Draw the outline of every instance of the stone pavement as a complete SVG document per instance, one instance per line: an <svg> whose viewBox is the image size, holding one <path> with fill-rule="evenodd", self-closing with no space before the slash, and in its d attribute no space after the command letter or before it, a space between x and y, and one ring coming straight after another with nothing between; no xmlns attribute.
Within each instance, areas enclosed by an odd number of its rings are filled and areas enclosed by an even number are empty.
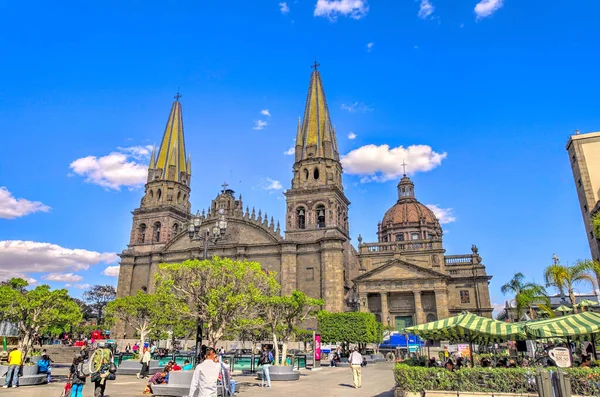
<svg viewBox="0 0 600 397"><path fill-rule="evenodd" d="M352 386L352 375L349 368L333 368L325 367L319 371L303 371L300 380L295 382L272 382L272 388L262 388L258 386L260 382L253 376L238 375L233 378L242 384L239 396L244 397L262 396L307 397L343 397L353 396L370 397L393 397L394 380L391 363L368 364L363 370L363 387L355 390ZM64 381L65 368L57 368L54 372L58 380L48 385L22 387L15 389L0 389L0 395L8 397L56 397L60 396ZM133 376L120 376L114 381L109 382L106 392L106 397L119 397L142 396L146 381L137 379ZM93 397L93 385L88 382L83 388L83 397Z"/></svg>

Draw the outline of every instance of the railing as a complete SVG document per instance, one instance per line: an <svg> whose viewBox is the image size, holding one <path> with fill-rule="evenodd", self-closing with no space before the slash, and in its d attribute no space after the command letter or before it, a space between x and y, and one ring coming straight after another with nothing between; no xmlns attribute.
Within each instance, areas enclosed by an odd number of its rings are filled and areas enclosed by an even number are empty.
<svg viewBox="0 0 600 397"><path fill-rule="evenodd" d="M472 264L473 262L473 255L468 254L470 255L449 255L444 257L446 266L447 265L459 265Z"/></svg>
<svg viewBox="0 0 600 397"><path fill-rule="evenodd" d="M431 239L429 240L419 240L401 241L382 243L365 243L360 245L359 248L360 253L383 252L391 251L394 252L415 251L419 251L433 249L442 249L442 244L440 239Z"/></svg>

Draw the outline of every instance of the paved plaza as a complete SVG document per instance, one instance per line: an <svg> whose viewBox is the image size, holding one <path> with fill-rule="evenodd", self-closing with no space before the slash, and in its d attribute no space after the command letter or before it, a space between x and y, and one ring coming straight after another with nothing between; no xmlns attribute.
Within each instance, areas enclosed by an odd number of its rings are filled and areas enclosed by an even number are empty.
<svg viewBox="0 0 600 397"><path fill-rule="evenodd" d="M234 380L243 383L239 394L242 397L264 396L266 395L292 397L300 396L304 397L311 396L362 396L393 397L394 380L391 363L380 363L369 365L363 369L363 384L361 389L353 389L352 384L352 375L349 368L333 368L325 367L319 371L312 371L304 370L299 381L293 382L272 382L272 389L258 387L260 381L256 380L255 376L247 375L240 375L234 376ZM15 389L1 389L1 396L12 397L59 397L62 389L67 368L57 368L55 371L57 380L53 383L48 385L22 387ZM106 397L124 397L142 395L146 381L137 379L133 376L121 376L116 380L108 383ZM88 382L85 386L83 392L84 397L93 397L93 386Z"/></svg>

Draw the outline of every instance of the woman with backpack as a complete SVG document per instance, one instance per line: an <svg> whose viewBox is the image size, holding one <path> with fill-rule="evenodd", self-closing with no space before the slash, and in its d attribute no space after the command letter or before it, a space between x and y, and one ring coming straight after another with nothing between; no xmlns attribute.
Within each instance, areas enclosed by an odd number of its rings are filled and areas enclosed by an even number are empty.
<svg viewBox="0 0 600 397"><path fill-rule="evenodd" d="M75 358L70 368L70 372L68 377L72 384L71 395L73 397L82 397L82 393L83 387L86 381L86 376L84 372L83 358L80 356Z"/></svg>
<svg viewBox="0 0 600 397"><path fill-rule="evenodd" d="M273 354L268 350L266 346L263 346L263 351L259 360L258 365L262 365L263 373L261 380L261 387L264 387L265 379L267 382L267 387L271 388L271 383L269 370L273 359Z"/></svg>

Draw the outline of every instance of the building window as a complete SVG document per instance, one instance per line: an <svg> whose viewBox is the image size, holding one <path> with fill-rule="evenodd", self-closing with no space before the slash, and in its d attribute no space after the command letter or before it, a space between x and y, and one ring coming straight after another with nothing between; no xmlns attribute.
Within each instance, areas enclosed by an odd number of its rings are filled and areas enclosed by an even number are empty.
<svg viewBox="0 0 600 397"><path fill-rule="evenodd" d="M304 175L304 179L307 180L309 176L309 172L308 169L305 168L303 171Z"/></svg>
<svg viewBox="0 0 600 397"><path fill-rule="evenodd" d="M161 199L162 193L161 189L158 189L157 192L157 200L160 201Z"/></svg>
<svg viewBox="0 0 600 397"><path fill-rule="evenodd" d="M590 231L590 238L593 239L594 239L594 235L593 231Z"/></svg>
<svg viewBox="0 0 600 397"><path fill-rule="evenodd" d="M319 170L320 169L316 168L314 170L313 176L314 174L314 179L317 180L319 179Z"/></svg>
<svg viewBox="0 0 600 397"><path fill-rule="evenodd" d="M428 239L430 239L430 240L434 238L434 235L432 234L428 234Z"/></svg>
<svg viewBox="0 0 600 397"><path fill-rule="evenodd" d="M382 242L388 242L388 238L387 235L382 237Z"/></svg>
<svg viewBox="0 0 600 397"><path fill-rule="evenodd" d="M419 240L420 238L420 234L418 233L411 233L410 238L411 236L411 240Z"/></svg>
<svg viewBox="0 0 600 397"><path fill-rule="evenodd" d="M322 228L326 226L325 221L325 208L323 205L319 205L316 207L317 215L317 226L318 228Z"/></svg>
<svg viewBox="0 0 600 397"><path fill-rule="evenodd" d="M179 224L177 223L176 222L173 226L173 234L174 236L178 234L179 230Z"/></svg>
<svg viewBox="0 0 600 397"><path fill-rule="evenodd" d="M580 178L578 181L578 187L582 187L582 181Z"/></svg>
<svg viewBox="0 0 600 397"><path fill-rule="evenodd" d="M160 222L156 222L154 225L153 230L153 242L159 242L160 240L161 226Z"/></svg>
<svg viewBox="0 0 600 397"><path fill-rule="evenodd" d="M314 280L314 268L312 267L307 267L306 270L306 280L309 281Z"/></svg>
<svg viewBox="0 0 600 397"><path fill-rule="evenodd" d="M146 224L143 223L139 225L138 230L138 243L144 243L145 241L145 236L147 227Z"/></svg>
<svg viewBox="0 0 600 397"><path fill-rule="evenodd" d="M405 240L404 235L403 233L399 234L398 233L395 237L397 242L398 241L403 241Z"/></svg>
<svg viewBox="0 0 600 397"><path fill-rule="evenodd" d="M300 207L297 211L297 227L300 229L305 229L306 224L305 221L306 219L306 215L304 207Z"/></svg>
<svg viewBox="0 0 600 397"><path fill-rule="evenodd" d="M572 162L575 163L576 161L576 156L574 155L572 155Z"/></svg>
<svg viewBox="0 0 600 397"><path fill-rule="evenodd" d="M468 290L461 290L460 293L460 298L461 304L469 304L470 302L470 295Z"/></svg>
<svg viewBox="0 0 600 397"><path fill-rule="evenodd" d="M585 213L589 212L588 211L588 208L586 204L584 204L583 208Z"/></svg>

